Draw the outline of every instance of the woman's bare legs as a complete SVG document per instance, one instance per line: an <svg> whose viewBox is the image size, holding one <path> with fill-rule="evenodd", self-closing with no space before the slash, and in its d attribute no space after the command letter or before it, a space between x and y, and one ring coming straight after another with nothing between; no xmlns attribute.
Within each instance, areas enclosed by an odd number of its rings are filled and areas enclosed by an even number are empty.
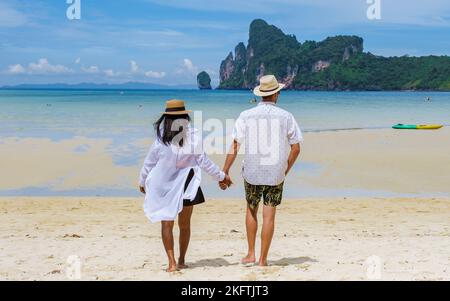
<svg viewBox="0 0 450 301"><path fill-rule="evenodd" d="M174 255L174 246L173 231L174 221L162 221L161 224L161 233L164 247L168 257L169 263L168 268L165 270L168 272L173 272L177 270L177 266L176 261Z"/></svg>
<svg viewBox="0 0 450 301"><path fill-rule="evenodd" d="M189 244L191 231L190 230L190 223L193 210L193 206L184 206L182 211L179 214L178 219L178 223L180 232L179 239L180 250L180 254L178 262L178 268L182 269L187 267L185 264L185 257Z"/></svg>

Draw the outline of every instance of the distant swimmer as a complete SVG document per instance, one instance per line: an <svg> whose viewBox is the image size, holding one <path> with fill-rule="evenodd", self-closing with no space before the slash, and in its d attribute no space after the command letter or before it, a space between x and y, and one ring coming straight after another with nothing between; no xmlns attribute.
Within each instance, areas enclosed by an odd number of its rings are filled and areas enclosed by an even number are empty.
<svg viewBox="0 0 450 301"><path fill-rule="evenodd" d="M431 97L426 97L425 101L426 100L427 101L431 101Z"/></svg>
<svg viewBox="0 0 450 301"><path fill-rule="evenodd" d="M258 103L257 102L257 101L254 97L254 99L252 99L248 102L252 104Z"/></svg>

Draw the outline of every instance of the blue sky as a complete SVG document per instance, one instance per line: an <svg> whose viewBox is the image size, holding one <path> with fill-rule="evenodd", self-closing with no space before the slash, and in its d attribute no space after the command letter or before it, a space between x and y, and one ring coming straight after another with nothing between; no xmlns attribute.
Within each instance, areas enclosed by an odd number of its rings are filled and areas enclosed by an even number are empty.
<svg viewBox="0 0 450 301"><path fill-rule="evenodd" d="M0 85L27 83L83 82L116 83L135 81L169 84L195 84L196 73L207 70L217 85L220 62L239 41L247 42L249 23L256 18L261 18L290 34L295 34L300 42L307 40L321 40L329 36L341 34L354 34L364 38L366 51L385 56L402 55L450 55L450 0L381 0L381 20L368 20L366 13L368 7L367 0L342 0L338 1L304 0L232 0L224 1L208 0L81 0L81 20L70 20L65 16L68 5L65 0L0 0Z"/></svg>

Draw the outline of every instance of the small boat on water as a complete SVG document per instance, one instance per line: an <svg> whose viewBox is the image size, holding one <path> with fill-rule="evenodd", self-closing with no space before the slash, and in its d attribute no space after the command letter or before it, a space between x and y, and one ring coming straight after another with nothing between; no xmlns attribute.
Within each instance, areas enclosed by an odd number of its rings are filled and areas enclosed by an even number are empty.
<svg viewBox="0 0 450 301"><path fill-rule="evenodd" d="M439 129L443 127L443 125L435 124L416 125L412 124L398 124L396 125L395 125L391 128L398 129L425 129L429 130L434 129Z"/></svg>

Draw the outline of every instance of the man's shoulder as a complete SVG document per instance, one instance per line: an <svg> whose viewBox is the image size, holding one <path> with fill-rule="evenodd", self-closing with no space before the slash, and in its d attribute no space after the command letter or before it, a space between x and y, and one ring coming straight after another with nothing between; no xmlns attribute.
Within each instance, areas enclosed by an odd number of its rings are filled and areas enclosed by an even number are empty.
<svg viewBox="0 0 450 301"><path fill-rule="evenodd" d="M248 109L241 112L239 116L240 117L244 117L251 116L251 115L256 113L258 108L259 107L254 107L249 109Z"/></svg>
<svg viewBox="0 0 450 301"><path fill-rule="evenodd" d="M240 113L239 118L244 119L253 118L251 117L265 115L266 113L261 106L257 106L252 108L245 110ZM271 109L270 113L268 113L271 117L275 117L276 116L288 119L293 118L294 118L292 113L278 106L273 106Z"/></svg>
<svg viewBox="0 0 450 301"><path fill-rule="evenodd" d="M258 111L258 106L242 111L241 114L242 115L248 115Z"/></svg>
<svg viewBox="0 0 450 301"><path fill-rule="evenodd" d="M275 106L275 110L282 115L288 116L291 117L293 116L291 112L287 111L287 110L282 108L278 106Z"/></svg>

